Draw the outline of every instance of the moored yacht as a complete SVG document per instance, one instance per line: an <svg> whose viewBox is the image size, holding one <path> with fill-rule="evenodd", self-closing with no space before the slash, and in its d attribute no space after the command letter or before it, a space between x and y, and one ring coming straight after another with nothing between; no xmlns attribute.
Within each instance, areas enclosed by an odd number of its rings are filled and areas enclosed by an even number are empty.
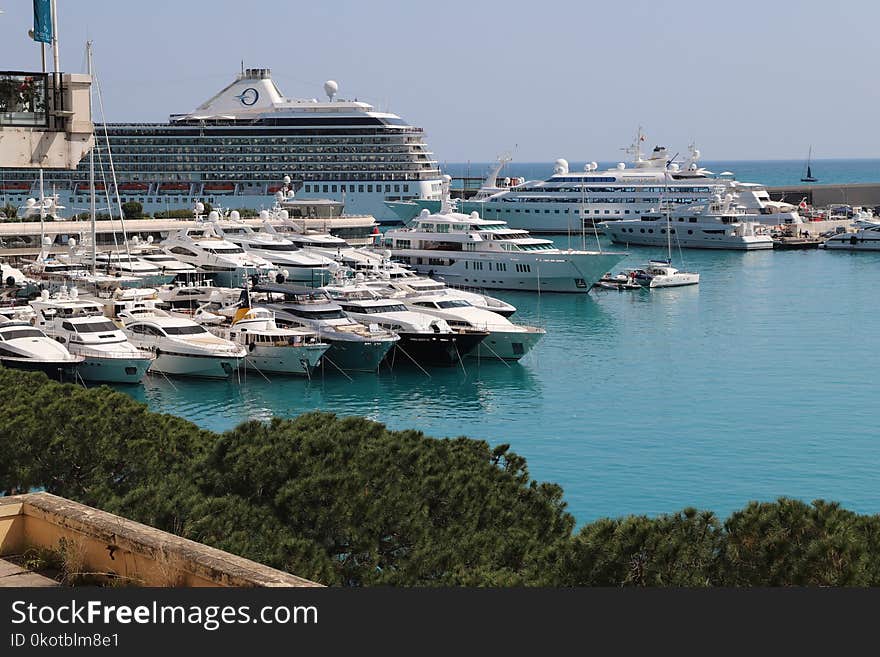
<svg viewBox="0 0 880 657"><path fill-rule="evenodd" d="M800 222L795 205L772 200L765 185L735 181L729 171L715 175L700 165L701 152L691 143L686 161L680 165L673 161L666 147L657 145L649 154L641 151L646 136L639 130L632 145L625 150L633 157L629 165L622 162L606 170L600 170L596 162L589 162L582 171L571 170L567 159L556 159L549 177L494 190L487 186L486 193L459 202L459 209L465 213L476 211L485 219L501 220L513 227L544 233L564 234L593 228L597 223L635 218L657 206L663 193L678 204L705 203L716 193L739 193L741 202L749 212L760 216L762 222L773 225ZM424 208L434 213L442 205L439 199L418 199L409 201L385 203L403 220L408 221Z"/></svg>
<svg viewBox="0 0 880 657"><path fill-rule="evenodd" d="M76 288L69 289L63 287L52 296L47 289L29 305L35 310L34 324L66 347L72 354L83 357L83 362L76 370L84 381L113 383L140 383L155 357L151 352L140 350L130 343L118 326L104 316L102 303L79 297Z"/></svg>
<svg viewBox="0 0 880 657"><path fill-rule="evenodd" d="M310 375L311 371L320 364L321 357L330 347L329 343L321 342L314 331L301 328L280 327L276 324L274 312L266 308L244 306L236 309L228 324L208 327L213 334L241 345L247 349L247 354L242 363L244 367L264 373Z"/></svg>
<svg viewBox="0 0 880 657"><path fill-rule="evenodd" d="M823 244L824 248L830 250L865 251L880 251L880 222L870 221L860 221L854 224L855 231L839 233L828 238Z"/></svg>
<svg viewBox="0 0 880 657"><path fill-rule="evenodd" d="M504 221L481 219L475 211L469 215L453 212L447 207L437 215L425 210L407 227L387 231L384 236L384 245L396 259L421 272L450 284L490 289L517 290L535 292L588 292L592 285L627 255L622 252L560 250L549 240L532 237L526 230L510 228Z"/></svg>
<svg viewBox="0 0 880 657"><path fill-rule="evenodd" d="M40 329L23 320L12 319L8 321L0 321L0 365L15 369L43 372L52 378L71 381L75 379L77 367L83 362L83 357L71 353L65 346L48 336Z"/></svg>
<svg viewBox="0 0 880 657"><path fill-rule="evenodd" d="M268 261L280 271L285 272L285 279L293 283L318 287L329 282L333 271L338 265L332 260L323 256L306 252L297 244L285 236L280 234L267 222L262 230L256 231L246 224L240 223L237 211L232 211L229 221L222 222L218 220L215 224L219 236L243 248L247 253L256 255Z"/></svg>
<svg viewBox="0 0 880 657"><path fill-rule="evenodd" d="M462 358L475 349L488 335L488 330L466 326L453 327L444 319L410 308L400 300L383 298L374 290L362 285L327 286L323 289L335 300L349 317L368 325L375 324L384 329L395 332L401 339L395 348L403 353L404 357L415 361L419 366L427 364L440 365L455 365L460 363Z"/></svg>
<svg viewBox="0 0 880 657"><path fill-rule="evenodd" d="M671 266L671 260L650 260L643 268L635 269L629 274L632 281L646 288L676 287L699 284L700 277L698 273L681 271Z"/></svg>
<svg viewBox="0 0 880 657"><path fill-rule="evenodd" d="M667 246L667 229L673 243L684 248L743 250L764 250L773 248L773 241L768 228L758 220L758 216L750 213L736 203L736 197L730 194L722 197L716 193L708 204L676 206L664 212L653 210L642 214L640 218L619 220L599 224L615 243L654 246Z"/></svg>
<svg viewBox="0 0 880 657"><path fill-rule="evenodd" d="M443 294L436 295L423 295L407 298L403 300L407 308L443 319L452 327L488 332L488 336L482 341L468 355L472 357L518 361L535 346L547 332L541 328L514 324L507 319L493 312L471 306L467 301L460 299L452 299Z"/></svg>
<svg viewBox="0 0 880 657"><path fill-rule="evenodd" d="M149 370L172 375L223 379L231 377L247 353L245 348L228 340L212 335L202 326L186 318L172 316L159 308L135 308L121 311L119 316L124 326L124 333L135 346L154 353L156 357Z"/></svg>
<svg viewBox="0 0 880 657"><path fill-rule="evenodd" d="M493 312L504 317L509 317L516 312L516 307L506 302L494 297L474 291L448 287L445 283L409 272L404 276L393 277L365 278L364 282L368 286L378 291L383 296L393 298L414 298L424 295L442 295L448 299L463 300L473 307Z"/></svg>
<svg viewBox="0 0 880 657"><path fill-rule="evenodd" d="M170 254L182 261L195 266L204 273L211 274L218 285L231 286L238 286L255 276L259 278L276 274L276 269L270 262L255 254L245 252L243 248L221 237L210 222L205 222L196 227L185 228L169 236L162 245ZM219 218L218 214L211 218Z"/></svg>
<svg viewBox="0 0 880 657"><path fill-rule="evenodd" d="M267 285L258 286L256 290L267 295L267 300L260 304L274 311L277 324L286 327L305 327L315 331L322 342L329 343L330 349L324 354L324 360L333 367L346 371L375 371L391 349L400 339L397 335L374 324L366 325L349 318L339 305L332 301L325 293L315 289L286 285Z"/></svg>

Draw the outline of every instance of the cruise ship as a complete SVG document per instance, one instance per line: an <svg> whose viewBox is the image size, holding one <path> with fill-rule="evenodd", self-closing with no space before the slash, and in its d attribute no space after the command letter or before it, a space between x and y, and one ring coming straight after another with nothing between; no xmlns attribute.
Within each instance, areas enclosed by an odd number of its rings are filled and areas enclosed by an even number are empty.
<svg viewBox="0 0 880 657"><path fill-rule="evenodd" d="M798 222L797 208L793 205L772 200L764 185L735 181L731 172L716 175L699 165L700 153L692 143L685 163L671 161L666 147L656 146L650 154L644 155L641 148L645 138L640 130L634 142L626 151L634 158L630 167L623 162L601 172L595 162L588 163L582 171L572 171L564 158L555 161L553 175L543 180L525 181L505 188L496 184L497 169L478 194L471 199L457 201L457 209L466 214L477 211L483 219L504 220L510 227L541 233L562 234L590 229L601 222L636 218L661 204L677 204L706 203L715 195L737 194L740 204L753 214L762 215L762 223L777 224ZM436 213L441 203L440 199L423 198L406 201L388 201L388 205L402 221L409 221L423 209Z"/></svg>
<svg viewBox="0 0 880 657"><path fill-rule="evenodd" d="M168 123L118 123L96 124L95 134L102 138L106 127L121 202L138 201L147 213L174 210L190 210L196 202L208 202L217 207L259 209L272 206L274 194L281 189L280 176L287 173L295 180L298 199L332 199L343 202L349 214L369 214L381 219L395 218L384 202L440 198L439 167L424 139L424 131L392 113L381 112L363 101L337 99L338 84L330 80L323 85L327 100L285 98L266 68L242 70L235 80L190 113L171 115ZM46 190L56 189L66 207L85 210L89 204L88 161L86 157L75 171L45 171ZM0 204L24 205L28 197L39 197L37 170L0 169ZM96 151L98 201L114 192L105 143Z"/></svg>

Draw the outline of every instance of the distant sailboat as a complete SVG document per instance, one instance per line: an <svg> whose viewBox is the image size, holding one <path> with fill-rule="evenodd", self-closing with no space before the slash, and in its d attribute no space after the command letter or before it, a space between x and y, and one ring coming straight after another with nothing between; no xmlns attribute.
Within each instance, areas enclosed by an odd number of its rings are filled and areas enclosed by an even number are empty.
<svg viewBox="0 0 880 657"><path fill-rule="evenodd" d="M819 180L813 176L811 170L811 146L810 146L806 168L805 175L801 179L802 182L806 182L813 183Z"/></svg>

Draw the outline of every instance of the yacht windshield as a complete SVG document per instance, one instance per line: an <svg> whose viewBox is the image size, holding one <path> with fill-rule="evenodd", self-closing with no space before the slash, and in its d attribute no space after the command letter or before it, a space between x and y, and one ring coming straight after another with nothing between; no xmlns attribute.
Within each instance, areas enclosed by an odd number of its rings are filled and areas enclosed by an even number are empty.
<svg viewBox="0 0 880 657"><path fill-rule="evenodd" d="M438 301L436 305L440 308L445 308L466 307L470 306L469 302L462 300L445 300L443 301Z"/></svg>
<svg viewBox="0 0 880 657"><path fill-rule="evenodd" d="M271 244L265 243L263 244L256 244L252 245L252 248L273 251L297 251L300 249L294 244Z"/></svg>
<svg viewBox="0 0 880 657"><path fill-rule="evenodd" d="M6 340L10 340L22 338L35 338L44 337L44 335L39 329L22 328L18 329L11 329L1 332L0 333L0 338Z"/></svg>
<svg viewBox="0 0 880 657"><path fill-rule="evenodd" d="M106 321L83 323L85 324L76 324L75 328L78 333L103 332L108 331L116 331L117 329L114 323L106 319Z"/></svg>
<svg viewBox="0 0 880 657"><path fill-rule="evenodd" d="M208 332L206 329L198 325L186 325L184 326L164 326L163 329L167 335L194 335L207 334Z"/></svg>
<svg viewBox="0 0 880 657"><path fill-rule="evenodd" d="M408 309L402 304L387 304L389 305L375 306L344 306L345 309L351 312L367 314L374 314L396 312L404 312Z"/></svg>
<svg viewBox="0 0 880 657"><path fill-rule="evenodd" d="M205 250L210 253L217 254L244 254L244 249L237 247L216 247L212 248L206 248Z"/></svg>
<svg viewBox="0 0 880 657"><path fill-rule="evenodd" d="M287 312L295 316L306 318L323 320L326 319L345 319L346 317L341 309L306 311L297 309L287 309Z"/></svg>

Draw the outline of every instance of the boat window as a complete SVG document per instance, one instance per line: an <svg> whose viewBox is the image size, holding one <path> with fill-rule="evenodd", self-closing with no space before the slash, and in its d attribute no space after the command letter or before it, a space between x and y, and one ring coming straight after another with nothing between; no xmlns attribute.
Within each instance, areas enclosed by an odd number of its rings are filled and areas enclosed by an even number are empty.
<svg viewBox="0 0 880 657"><path fill-rule="evenodd" d="M0 333L3 339L8 340L23 338L34 338L45 337L43 333L39 330L34 328L24 328L8 329Z"/></svg>
<svg viewBox="0 0 880 657"><path fill-rule="evenodd" d="M408 309L402 304L386 304L388 305L376 306L366 306L342 305L343 309L352 312L364 314L375 314L395 312L404 312Z"/></svg>
<svg viewBox="0 0 880 657"><path fill-rule="evenodd" d="M116 331L117 329L116 325L112 322L108 320L97 322L90 322L76 325L76 331L80 333L102 332L109 331ZM63 326L68 323L66 322L62 325Z"/></svg>
<svg viewBox="0 0 880 657"><path fill-rule="evenodd" d="M207 252L215 254L243 254L244 250L239 247L221 247L219 248L215 247L213 248L204 248Z"/></svg>
<svg viewBox="0 0 880 657"><path fill-rule="evenodd" d="M193 335L208 334L207 330L201 326L197 325L186 325L182 326L169 326L163 327L166 334L169 335Z"/></svg>
<svg viewBox="0 0 880 657"><path fill-rule="evenodd" d="M251 247L255 249L260 249L270 251L284 251L286 252L297 251L300 249L294 244L255 244Z"/></svg>
<svg viewBox="0 0 880 657"><path fill-rule="evenodd" d="M443 308L468 307L472 304L465 300L443 300L436 303L439 308Z"/></svg>
<svg viewBox="0 0 880 657"><path fill-rule="evenodd" d="M291 308L284 310L294 316L321 320L328 319L345 319L346 317L344 313L340 309L324 310L304 310Z"/></svg>
<svg viewBox="0 0 880 657"><path fill-rule="evenodd" d="M194 257L197 255L195 252L189 250L182 247L177 247L177 246L170 249L170 252L175 254Z"/></svg>

